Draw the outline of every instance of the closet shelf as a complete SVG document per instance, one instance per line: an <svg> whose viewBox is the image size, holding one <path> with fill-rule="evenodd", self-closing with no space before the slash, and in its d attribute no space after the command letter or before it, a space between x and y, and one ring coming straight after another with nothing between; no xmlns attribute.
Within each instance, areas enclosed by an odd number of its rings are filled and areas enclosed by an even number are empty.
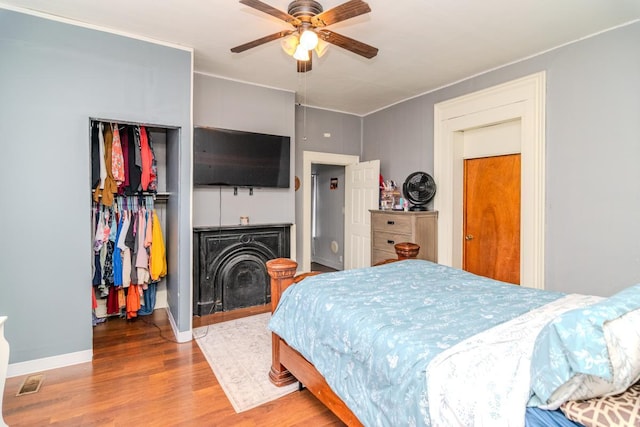
<svg viewBox="0 0 640 427"><path fill-rule="evenodd" d="M156 202L164 202L168 201L169 198L171 193L166 192L158 193L153 193L146 192L142 193L137 193L133 195L127 196L128 197L133 197L140 196L145 197L149 196L153 197ZM92 196L94 192L95 194L95 190L92 190ZM103 196L99 196L100 198ZM116 196L118 195L113 195Z"/></svg>
<svg viewBox="0 0 640 427"><path fill-rule="evenodd" d="M155 200L159 202L165 202L169 199L170 195L170 193L156 193L155 196Z"/></svg>

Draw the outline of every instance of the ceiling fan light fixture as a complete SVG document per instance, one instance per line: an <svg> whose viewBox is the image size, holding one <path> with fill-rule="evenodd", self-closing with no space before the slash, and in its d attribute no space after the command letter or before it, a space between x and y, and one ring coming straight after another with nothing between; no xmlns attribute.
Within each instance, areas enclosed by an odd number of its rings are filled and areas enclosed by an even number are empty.
<svg viewBox="0 0 640 427"><path fill-rule="evenodd" d="M308 51L315 49L318 43L318 35L313 31L308 29L303 31L300 37L300 45Z"/></svg>
<svg viewBox="0 0 640 427"><path fill-rule="evenodd" d="M281 40L281 46L284 51L287 55L292 56L295 54L296 49L299 44L299 42L297 34L295 34L285 38Z"/></svg>
<svg viewBox="0 0 640 427"><path fill-rule="evenodd" d="M321 58L327 51L329 44L320 39L319 38L315 51L318 57Z"/></svg>
<svg viewBox="0 0 640 427"><path fill-rule="evenodd" d="M313 57L312 51L316 50L316 54L319 59L327 50L327 44L333 44L358 55L370 59L377 55L378 49L359 41L334 32L325 27L371 12L371 7L363 0L348 0L326 11L317 0L292 0L286 12L269 5L261 0L239 0L240 3L288 23L293 29L283 30L231 48L231 52L240 53L252 48L280 39L287 39L282 41L281 47L288 55L292 55L297 61L297 72L311 72Z"/></svg>
<svg viewBox="0 0 640 427"><path fill-rule="evenodd" d="M309 51L305 49L302 45L303 44L299 44L297 47L295 52L293 56L296 60L302 61L306 61L310 60Z"/></svg>

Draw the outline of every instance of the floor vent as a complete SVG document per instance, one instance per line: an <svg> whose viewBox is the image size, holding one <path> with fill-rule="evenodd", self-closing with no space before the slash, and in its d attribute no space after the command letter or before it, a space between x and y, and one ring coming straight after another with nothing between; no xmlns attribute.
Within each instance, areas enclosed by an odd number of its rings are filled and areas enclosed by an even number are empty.
<svg viewBox="0 0 640 427"><path fill-rule="evenodd" d="M38 392L44 379L44 374L39 374L37 375L31 375L26 377L19 390L16 396L19 396Z"/></svg>

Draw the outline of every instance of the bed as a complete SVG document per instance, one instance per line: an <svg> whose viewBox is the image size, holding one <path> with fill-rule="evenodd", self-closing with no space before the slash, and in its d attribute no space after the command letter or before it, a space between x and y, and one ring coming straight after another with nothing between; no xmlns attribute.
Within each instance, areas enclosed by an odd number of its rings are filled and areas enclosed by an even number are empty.
<svg viewBox="0 0 640 427"><path fill-rule="evenodd" d="M266 262L272 281L272 365L269 377L278 387L298 380L347 425L385 426L524 425L590 425L585 418L572 414L589 412L578 405L593 399L604 399L622 395L628 401L640 374L640 285L633 286L609 298L544 291L520 287L495 281L431 262L414 259L416 245L404 244L398 248L400 260L369 268L295 278L296 262L285 258ZM633 407L628 419L633 422Z"/></svg>

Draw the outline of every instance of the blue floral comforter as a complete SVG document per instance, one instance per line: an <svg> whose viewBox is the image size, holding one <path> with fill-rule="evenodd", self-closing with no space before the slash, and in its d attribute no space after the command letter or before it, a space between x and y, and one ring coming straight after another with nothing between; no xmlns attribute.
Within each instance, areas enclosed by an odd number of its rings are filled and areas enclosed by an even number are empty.
<svg viewBox="0 0 640 427"><path fill-rule="evenodd" d="M309 277L285 290L268 326L313 364L336 393L366 426L430 426L425 373L430 361L440 352L471 336L559 298L564 294L515 286L474 275L464 271L422 260L408 260L371 268L357 269Z"/></svg>

